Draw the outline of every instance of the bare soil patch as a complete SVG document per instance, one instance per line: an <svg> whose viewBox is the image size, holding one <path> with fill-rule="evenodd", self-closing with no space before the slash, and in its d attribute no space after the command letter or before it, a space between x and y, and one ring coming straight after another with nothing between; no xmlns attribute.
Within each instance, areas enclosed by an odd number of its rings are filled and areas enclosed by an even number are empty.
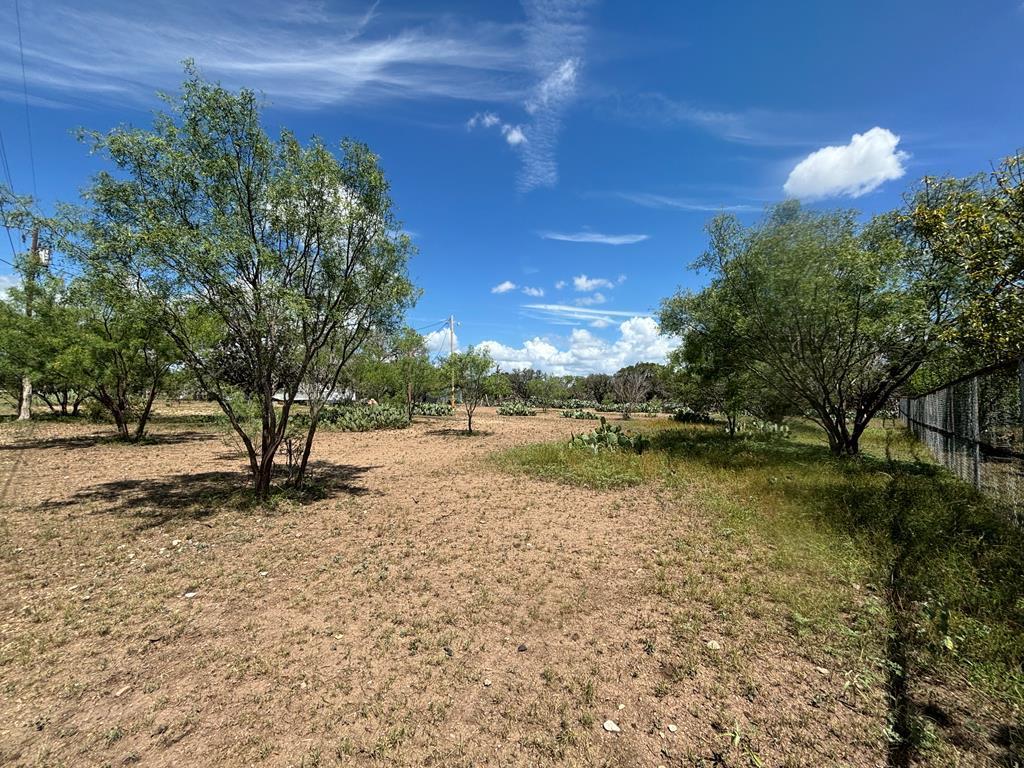
<svg viewBox="0 0 1024 768"><path fill-rule="evenodd" d="M772 576L754 543L732 540L699 501L699 489L674 493L651 485L601 493L499 472L489 455L511 446L564 438L586 426L553 413L505 418L481 408L478 436L460 435L460 418L421 418L407 431L321 434L314 456L325 498L252 509L236 491L245 481L243 459L223 432L157 421L152 440L138 447L110 442L104 429L89 424L0 424L0 764L23 766L92 765L329 765L882 766L886 763L884 688L821 663L828 651L794 628L790 614L762 589Z"/></svg>

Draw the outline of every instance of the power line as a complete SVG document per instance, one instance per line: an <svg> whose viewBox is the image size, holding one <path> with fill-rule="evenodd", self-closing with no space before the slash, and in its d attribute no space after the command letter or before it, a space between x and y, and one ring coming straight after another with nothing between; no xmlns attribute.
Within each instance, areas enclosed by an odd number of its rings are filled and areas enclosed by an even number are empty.
<svg viewBox="0 0 1024 768"><path fill-rule="evenodd" d="M428 329L440 327L448 322L447 320L442 320L437 322L436 322L423 326L419 328L414 328L413 331L419 332Z"/></svg>
<svg viewBox="0 0 1024 768"><path fill-rule="evenodd" d="M33 197L37 197L36 174L34 162L34 153L31 122L30 117L26 70L25 63L19 0L15 0L15 6L21 67L23 79L23 89L25 108L25 113L32 184Z"/></svg>
<svg viewBox="0 0 1024 768"><path fill-rule="evenodd" d="M13 194L14 188L12 177L9 166L8 158L5 145L3 138L2 128L0 128L0 159L7 184Z"/></svg>

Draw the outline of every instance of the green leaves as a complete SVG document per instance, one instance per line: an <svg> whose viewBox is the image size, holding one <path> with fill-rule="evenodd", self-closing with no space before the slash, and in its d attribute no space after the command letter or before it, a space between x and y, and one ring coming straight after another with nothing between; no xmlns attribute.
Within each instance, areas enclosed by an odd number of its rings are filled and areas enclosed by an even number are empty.
<svg viewBox="0 0 1024 768"><path fill-rule="evenodd" d="M953 322L955 306L942 265L903 235L891 215L860 226L853 211L810 212L791 201L770 210L761 224L746 228L729 216L715 218L709 225L710 248L699 264L713 273L710 285L698 294L678 294L662 304L662 330L684 336L684 347L677 359L697 382L697 388L713 395L699 407L712 405L729 415L731 425L740 410L747 409L774 420L788 410L809 415L825 429L836 453L857 453L857 439L870 419L936 348L941 332Z"/></svg>

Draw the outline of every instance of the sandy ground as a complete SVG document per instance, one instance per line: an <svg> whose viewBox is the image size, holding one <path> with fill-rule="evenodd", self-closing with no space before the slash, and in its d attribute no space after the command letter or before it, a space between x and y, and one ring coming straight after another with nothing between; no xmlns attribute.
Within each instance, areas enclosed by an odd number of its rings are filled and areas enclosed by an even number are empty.
<svg viewBox="0 0 1024 768"><path fill-rule="evenodd" d="M878 693L852 697L848 675L821 666L821 653L790 632L783 610L758 596L756 556L742 550L723 551L723 538L697 498L652 487L600 493L504 474L488 458L506 446L565 438L581 424L551 414L505 419L485 410L474 420L483 434L468 439L455 433L459 419L420 419L409 430L360 434L323 433L316 450L317 476L332 489L322 501L251 510L225 499L224 491L245 482L241 457L225 435L156 423L153 442L136 447L109 442L96 425L0 424L0 764L19 766L354 765L885 766L884 707ZM721 607L741 583L745 587L739 613Z"/></svg>

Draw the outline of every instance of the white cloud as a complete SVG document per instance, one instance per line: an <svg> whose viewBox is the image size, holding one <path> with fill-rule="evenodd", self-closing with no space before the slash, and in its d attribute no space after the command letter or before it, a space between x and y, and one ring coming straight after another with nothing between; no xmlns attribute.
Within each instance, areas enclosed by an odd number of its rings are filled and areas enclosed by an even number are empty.
<svg viewBox="0 0 1024 768"><path fill-rule="evenodd" d="M513 126L506 124L502 126L501 131L507 143L512 146L517 146L528 141L521 126Z"/></svg>
<svg viewBox="0 0 1024 768"><path fill-rule="evenodd" d="M621 322L621 318L646 315L645 312L634 310L593 309L576 305L554 304L527 304L522 306L522 312L529 317L545 321L552 324L577 326L583 323L591 324L599 320L609 324L616 321Z"/></svg>
<svg viewBox="0 0 1024 768"><path fill-rule="evenodd" d="M901 137L884 128L875 127L862 134L854 134L847 145L825 147L811 153L794 167L784 185L785 192L791 196L811 200L843 195L857 197L877 189L882 183L902 177L905 173L904 162L910 157L907 153L896 149Z"/></svg>
<svg viewBox="0 0 1024 768"><path fill-rule="evenodd" d="M663 209L670 209L699 212L748 212L760 210L758 206L747 204L721 204L685 198L652 193L618 192L611 194L615 196L645 207Z"/></svg>
<svg viewBox="0 0 1024 768"><path fill-rule="evenodd" d="M500 124L501 120L495 113L488 112L474 114L467 122L467 130L472 130L478 126L489 128L494 126Z"/></svg>
<svg viewBox="0 0 1024 768"><path fill-rule="evenodd" d="M566 281L562 280L560 280L556 282L554 286L556 290L561 290L565 288L566 286Z"/></svg>
<svg viewBox="0 0 1024 768"><path fill-rule="evenodd" d="M480 346L486 348L503 369L536 368L556 375L583 374L594 372L613 373L622 367L638 362L664 362L669 352L680 344L678 339L661 335L656 321L651 316L634 316L620 323L618 339L607 341L582 328L575 328L561 348L548 338L536 337L524 341L521 347L512 347L490 340L481 342Z"/></svg>
<svg viewBox="0 0 1024 768"><path fill-rule="evenodd" d="M582 63L582 55L586 30L584 23L586 0L526 0L526 63L538 80L524 105L532 120L526 132L530 140L523 147L523 166L517 183L521 191L529 191L538 187L551 187L557 183L558 171L555 153L564 113L575 97Z"/></svg>
<svg viewBox="0 0 1024 768"><path fill-rule="evenodd" d="M521 126L504 123L498 115L492 112L475 113L466 123L467 130L473 131L478 126L486 129L497 127L509 145L514 147L526 142L527 138Z"/></svg>
<svg viewBox="0 0 1024 768"><path fill-rule="evenodd" d="M181 60L192 57L205 74L233 88L243 85L262 91L277 106L313 108L336 104L439 97L490 102L521 103L529 95L535 76L524 60L521 24L460 21L453 15L440 20L428 13L396 14L377 13L375 4L349 10L336 10L321 2L280 4L271 0L250 0L244 5L193 1L125 4L116 0L96 0L85 5L74 0L52 0L22 5L22 23L31 34L25 34L25 66L30 92L39 96L59 96L62 101L151 104L155 90L174 88L181 79ZM0 90L21 96L21 72L16 41L6 34L0 41Z"/></svg>
<svg viewBox="0 0 1024 768"><path fill-rule="evenodd" d="M0 300L7 296L6 295L8 290L18 284L17 276L0 274Z"/></svg>
<svg viewBox="0 0 1024 768"><path fill-rule="evenodd" d="M506 280L490 289L492 294L502 294L516 289L518 287L513 281Z"/></svg>
<svg viewBox="0 0 1024 768"><path fill-rule="evenodd" d="M602 278L591 278L584 274L573 277L573 284L576 291L581 292L590 292L602 288L610 289L614 288L614 283L608 279Z"/></svg>
<svg viewBox="0 0 1024 768"><path fill-rule="evenodd" d="M595 243L611 245L619 245L634 244L649 239L649 235L643 234L629 234L615 235L586 231L575 233L541 232L540 236L545 239L583 243Z"/></svg>
<svg viewBox="0 0 1024 768"><path fill-rule="evenodd" d="M539 298L544 296L544 292L543 288L537 287L532 287L526 286L522 288L522 293L531 297Z"/></svg>
<svg viewBox="0 0 1024 768"><path fill-rule="evenodd" d="M447 356L451 348L451 340L449 336L449 329L445 327L424 335L424 345L430 357L434 359ZM457 333L453 334L455 352L460 350L459 341Z"/></svg>
<svg viewBox="0 0 1024 768"><path fill-rule="evenodd" d="M591 295L576 299L574 303L579 306L592 306L604 304L607 300L603 294L599 292L596 292Z"/></svg>

